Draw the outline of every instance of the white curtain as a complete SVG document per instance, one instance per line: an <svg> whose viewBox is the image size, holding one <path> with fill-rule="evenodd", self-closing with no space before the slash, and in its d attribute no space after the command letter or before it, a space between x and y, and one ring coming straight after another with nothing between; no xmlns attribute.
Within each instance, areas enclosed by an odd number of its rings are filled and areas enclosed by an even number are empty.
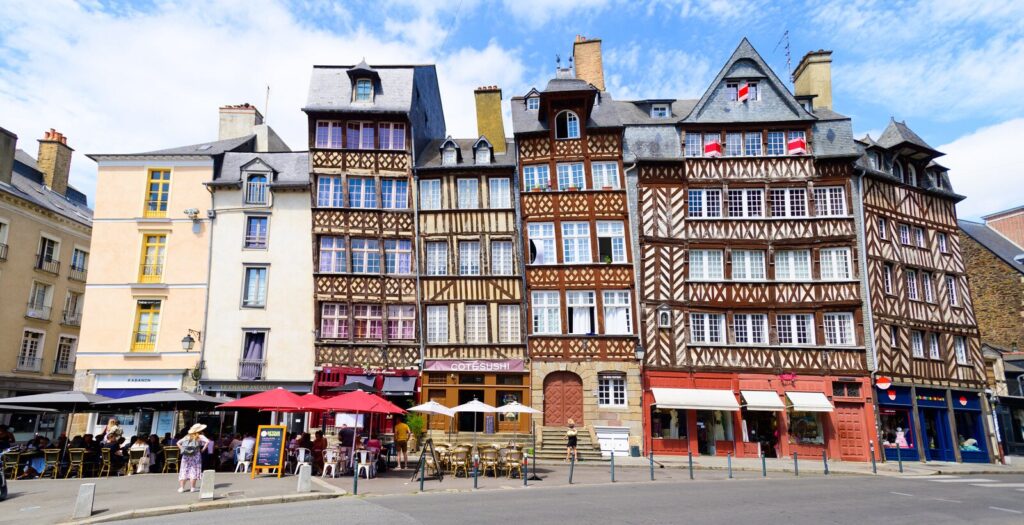
<svg viewBox="0 0 1024 525"><path fill-rule="evenodd" d="M574 307L572 310L573 334L586 334L590 333L592 308L588 307Z"/></svg>
<svg viewBox="0 0 1024 525"><path fill-rule="evenodd" d="M532 242L536 255L535 264L546 264L545 258L546 254L544 252L544 242Z"/></svg>
<svg viewBox="0 0 1024 525"><path fill-rule="evenodd" d="M607 307L605 310L605 333L610 334L623 334L627 333L626 314L626 307Z"/></svg>

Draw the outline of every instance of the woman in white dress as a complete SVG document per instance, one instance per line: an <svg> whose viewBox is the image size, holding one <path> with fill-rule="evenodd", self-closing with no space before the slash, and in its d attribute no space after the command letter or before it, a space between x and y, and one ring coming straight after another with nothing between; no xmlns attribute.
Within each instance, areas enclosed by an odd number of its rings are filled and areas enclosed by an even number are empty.
<svg viewBox="0 0 1024 525"><path fill-rule="evenodd" d="M130 448L129 452L141 450L142 452L142 457L135 469L135 474L140 474L149 472L149 470L151 463L151 459L149 453L149 445L144 437L139 436Z"/></svg>

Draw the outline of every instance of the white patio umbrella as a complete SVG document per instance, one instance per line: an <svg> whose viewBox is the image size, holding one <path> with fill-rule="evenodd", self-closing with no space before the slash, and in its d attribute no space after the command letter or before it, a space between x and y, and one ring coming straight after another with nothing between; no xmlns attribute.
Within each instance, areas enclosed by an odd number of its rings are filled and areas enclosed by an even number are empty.
<svg viewBox="0 0 1024 525"><path fill-rule="evenodd" d="M492 406L482 402L474 398L472 401L457 406L451 409L454 413L474 413L474 447L475 449L477 438L477 433L475 428L477 413L494 413L498 412L498 409Z"/></svg>
<svg viewBox="0 0 1024 525"><path fill-rule="evenodd" d="M410 408L407 410L414 412L419 412L427 414L427 428L429 431L430 414L439 414L447 416L451 419L455 414L454 410L432 400L425 403Z"/></svg>
<svg viewBox="0 0 1024 525"><path fill-rule="evenodd" d="M517 401L513 401L497 408L497 413L507 414L511 413L522 414L538 414L542 413L541 411L520 403ZM515 432L515 439L518 440L518 425Z"/></svg>

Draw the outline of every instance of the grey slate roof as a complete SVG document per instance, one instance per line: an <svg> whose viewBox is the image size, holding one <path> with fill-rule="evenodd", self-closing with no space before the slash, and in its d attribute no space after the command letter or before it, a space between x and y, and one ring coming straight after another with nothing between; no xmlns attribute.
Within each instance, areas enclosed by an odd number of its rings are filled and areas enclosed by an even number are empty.
<svg viewBox="0 0 1024 525"><path fill-rule="evenodd" d="M602 92L599 96L599 101L594 104L585 126L588 128L619 127L623 125L620 116L620 107L625 103L614 100L608 92ZM526 110L525 97L519 96L511 99L511 110L514 133L525 133L549 130L549 123L542 116L539 110ZM561 81L566 79L554 79Z"/></svg>
<svg viewBox="0 0 1024 525"><path fill-rule="evenodd" d="M683 155L680 133L676 126L669 122L662 126L640 125L627 125L624 131L624 147L623 156L625 162L634 162L641 159L681 159Z"/></svg>
<svg viewBox="0 0 1024 525"><path fill-rule="evenodd" d="M1024 275L1024 264L1014 259L1024 254L1024 250L985 224L964 220L958 220L958 225L962 231L1002 260L1013 269Z"/></svg>
<svg viewBox="0 0 1024 525"><path fill-rule="evenodd" d="M852 122L850 118L828 110L816 110L814 114L820 117L812 126L813 138L812 143L814 156L819 158L826 157L856 157L861 155L861 151L855 143L853 136Z"/></svg>
<svg viewBox="0 0 1024 525"><path fill-rule="evenodd" d="M146 152L121 154L88 154L87 157L96 161L110 159L156 157L204 157L220 155L226 152L251 150L255 145L256 135L248 135L248 136L211 142L202 143Z"/></svg>
<svg viewBox="0 0 1024 525"><path fill-rule="evenodd" d="M880 146L890 149L901 144L906 143L934 152L938 153L919 136L908 127L905 121L899 123L892 117L888 125L879 138L877 142Z"/></svg>
<svg viewBox="0 0 1024 525"><path fill-rule="evenodd" d="M461 151L461 157L457 166L442 166L440 146L449 139L437 139L429 142L421 154L417 157L416 164L417 169L449 168L449 169L475 167L481 167L508 168L516 165L514 140L506 140L506 152L502 154L495 152L492 157L492 163L484 165L476 165L473 147L479 139L452 139Z"/></svg>
<svg viewBox="0 0 1024 525"><path fill-rule="evenodd" d="M227 152L224 156L220 169L214 174L214 181L206 183L212 186L228 186L241 184L243 168L251 165L254 161L261 162L274 172L269 186L274 187L294 186L299 187L310 185L310 175L309 156L307 152L254 153L248 152ZM251 167L256 171L262 171L263 167Z"/></svg>
<svg viewBox="0 0 1024 525"><path fill-rule="evenodd" d="M11 185L0 182L0 191L22 199L76 222L91 227L93 214L92 210L86 205L84 195L69 186L68 192L73 198L68 198L47 188L43 182L43 176L37 167L36 160L23 150L18 149L15 153Z"/></svg>
<svg viewBox="0 0 1024 525"><path fill-rule="evenodd" d="M648 100L626 101L620 102L618 109L620 117L624 125L661 125L677 123L681 121L690 113L697 102L695 99L680 99L678 100ZM650 116L651 106L660 103L670 103L671 115L666 118L654 118Z"/></svg>
<svg viewBox="0 0 1024 525"><path fill-rule="evenodd" d="M598 92L597 88L585 80L574 78L552 78L548 83L544 90L545 93L552 92L590 91Z"/></svg>
<svg viewBox="0 0 1024 525"><path fill-rule="evenodd" d="M372 103L354 102L352 94L353 85L348 72L356 67L350 66L333 66L315 65L312 71L305 111L342 111L346 110L373 113L408 113L412 107L414 88L414 77L418 69L434 70L434 65L386 66L372 66L380 81L375 83L374 99Z"/></svg>

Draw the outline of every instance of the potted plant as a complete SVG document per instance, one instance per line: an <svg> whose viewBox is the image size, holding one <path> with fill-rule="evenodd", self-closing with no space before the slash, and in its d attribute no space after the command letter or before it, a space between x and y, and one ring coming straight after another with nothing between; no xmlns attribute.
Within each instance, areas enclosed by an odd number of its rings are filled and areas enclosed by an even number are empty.
<svg viewBox="0 0 1024 525"><path fill-rule="evenodd" d="M606 264L611 264L613 261L612 257L609 255L605 255L602 260Z"/></svg>
<svg viewBox="0 0 1024 525"><path fill-rule="evenodd" d="M410 434L415 437L417 446L423 442L423 435L426 429L426 419L425 415L417 413L411 413L405 416L405 421L410 429Z"/></svg>
<svg viewBox="0 0 1024 525"><path fill-rule="evenodd" d="M579 187L574 184L568 187L569 191L578 191L579 189Z"/></svg>
<svg viewBox="0 0 1024 525"><path fill-rule="evenodd" d="M542 190L542 186L538 185L534 185L536 186L532 186L530 189L531 192L539 192Z"/></svg>
<svg viewBox="0 0 1024 525"><path fill-rule="evenodd" d="M602 189L606 191L614 189L613 186L606 184L602 186Z"/></svg>

